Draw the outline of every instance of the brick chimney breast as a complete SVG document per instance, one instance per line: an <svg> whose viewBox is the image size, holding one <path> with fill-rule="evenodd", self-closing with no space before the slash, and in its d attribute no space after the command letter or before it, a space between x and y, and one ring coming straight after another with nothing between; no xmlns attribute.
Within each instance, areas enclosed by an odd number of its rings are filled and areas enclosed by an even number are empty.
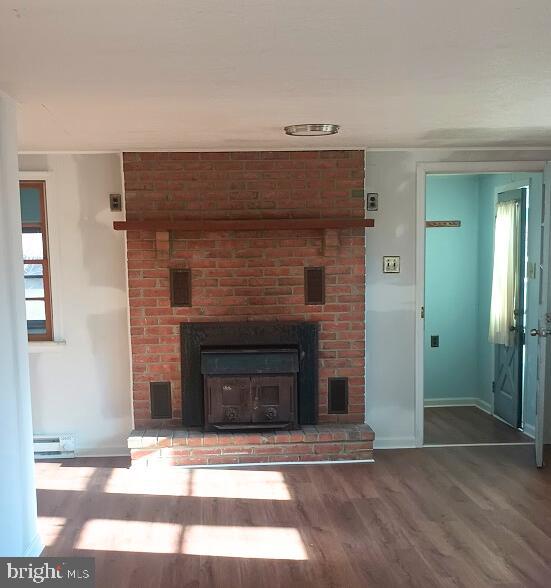
<svg viewBox="0 0 551 588"><path fill-rule="evenodd" d="M127 231L128 276L131 332L134 418L136 428L180 427L182 423L180 328L181 322L262 321L314 321L319 323L319 423L363 423L365 406L365 309L364 294L365 272L365 232L362 227L335 230L191 231ZM362 197L364 185L364 151L291 151L287 152L242 152L192 153L166 152L123 153L123 163L127 220L187 219L365 218L365 203ZM191 269L192 306L171 307L170 268ZM326 302L322 305L305 305L304 267L324 267ZM172 396L172 419L151 419L150 382L169 382ZM348 378L348 413L328 413L328 378Z"/></svg>

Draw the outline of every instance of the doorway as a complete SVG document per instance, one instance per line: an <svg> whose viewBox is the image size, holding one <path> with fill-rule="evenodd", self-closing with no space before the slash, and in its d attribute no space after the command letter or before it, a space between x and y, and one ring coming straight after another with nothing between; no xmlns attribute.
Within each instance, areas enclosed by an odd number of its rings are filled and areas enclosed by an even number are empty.
<svg viewBox="0 0 551 588"><path fill-rule="evenodd" d="M536 261L539 257L539 218L535 213L541 208L543 176L541 172L446 174L427 174L425 189L424 263L423 376L423 445L533 444L536 416L537 342L525 338L527 324L537 324L538 317Z"/></svg>

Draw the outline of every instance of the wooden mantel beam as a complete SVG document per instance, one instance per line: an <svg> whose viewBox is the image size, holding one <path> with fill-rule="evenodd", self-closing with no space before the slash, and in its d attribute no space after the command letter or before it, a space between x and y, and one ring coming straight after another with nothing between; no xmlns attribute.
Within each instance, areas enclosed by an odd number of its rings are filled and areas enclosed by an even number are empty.
<svg viewBox="0 0 551 588"><path fill-rule="evenodd" d="M114 230L176 231L228 231L239 230L243 231L266 230L328 229L363 228L374 227L374 219L344 218L307 218L299 219L284 218L280 219L221 219L173 220L161 220L157 219L147 220L113 221Z"/></svg>

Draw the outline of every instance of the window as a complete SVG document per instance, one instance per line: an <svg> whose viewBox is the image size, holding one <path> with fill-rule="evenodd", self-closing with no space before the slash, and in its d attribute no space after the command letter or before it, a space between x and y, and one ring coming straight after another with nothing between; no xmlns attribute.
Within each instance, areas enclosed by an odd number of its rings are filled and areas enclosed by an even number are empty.
<svg viewBox="0 0 551 588"><path fill-rule="evenodd" d="M30 341L37 341L52 340L51 298L49 272L46 212L45 181L20 181L20 194L22 225L22 241L24 264L25 296L26 312L28 336Z"/></svg>
<svg viewBox="0 0 551 588"><path fill-rule="evenodd" d="M517 319L515 311L518 306L519 274L520 207L518 201L511 200L497 203L494 236L494 256L491 301L489 339L491 343L509 346L513 345Z"/></svg>

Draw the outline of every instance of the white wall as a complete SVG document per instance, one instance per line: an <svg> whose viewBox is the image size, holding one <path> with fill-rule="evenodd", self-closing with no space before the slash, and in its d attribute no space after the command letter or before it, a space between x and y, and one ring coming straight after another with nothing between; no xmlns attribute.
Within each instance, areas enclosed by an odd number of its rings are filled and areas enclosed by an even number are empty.
<svg viewBox="0 0 551 588"><path fill-rule="evenodd" d="M506 151L422 150L388 151L366 151L366 191L379 192L379 211L371 214L375 220L375 228L367 230L366 344L367 376L366 421L375 429L377 447L406 447L415 445L415 323L417 310L415 306L416 201L416 166L422 162L510 161L551 160L551 151ZM397 274L382 274L382 255L401 255L401 272Z"/></svg>
<svg viewBox="0 0 551 588"><path fill-rule="evenodd" d="M34 476L28 358L27 354L20 218L17 178L16 103L0 92L0 335L0 556L38 556L43 548L37 532L37 512Z"/></svg>
<svg viewBox="0 0 551 588"><path fill-rule="evenodd" d="M19 155L19 172L51 171L52 175L47 178L47 201L50 247L55 338L66 342L58 345L31 344L30 363L33 427L35 433L76 433L79 453L116 453L124 450L127 436L132 427L130 396L130 377L125 256L125 234L113 230L112 221L122 219L123 213L112 213L109 208L109 193L122 193L120 158L117 154L57 155Z"/></svg>

